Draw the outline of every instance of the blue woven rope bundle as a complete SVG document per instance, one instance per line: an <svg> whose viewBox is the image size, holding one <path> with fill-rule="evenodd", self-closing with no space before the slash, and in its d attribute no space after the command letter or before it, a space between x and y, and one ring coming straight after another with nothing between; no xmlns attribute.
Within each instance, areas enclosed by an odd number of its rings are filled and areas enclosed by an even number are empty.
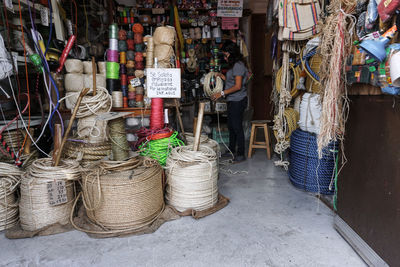
<svg viewBox="0 0 400 267"><path fill-rule="evenodd" d="M335 189L329 190L329 187L331 180L334 176L335 160L337 153L337 143L332 143L323 150L323 157L319 160L317 149L317 138L314 134L298 129L291 134L290 154L289 177L294 186L307 191L325 194L333 194Z"/></svg>

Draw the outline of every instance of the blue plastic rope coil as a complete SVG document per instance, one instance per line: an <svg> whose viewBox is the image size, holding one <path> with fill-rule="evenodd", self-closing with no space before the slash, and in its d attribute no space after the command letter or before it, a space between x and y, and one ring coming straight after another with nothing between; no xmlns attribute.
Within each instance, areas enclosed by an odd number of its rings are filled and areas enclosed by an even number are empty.
<svg viewBox="0 0 400 267"><path fill-rule="evenodd" d="M298 188L306 191L324 194L334 194L334 186L331 191L329 188L331 181L335 174L335 160L337 153L338 144L336 142L329 144L329 146L323 149L323 157L319 160L317 148L317 139L315 135L298 129L292 133L290 141L290 162L288 175L293 185Z"/></svg>

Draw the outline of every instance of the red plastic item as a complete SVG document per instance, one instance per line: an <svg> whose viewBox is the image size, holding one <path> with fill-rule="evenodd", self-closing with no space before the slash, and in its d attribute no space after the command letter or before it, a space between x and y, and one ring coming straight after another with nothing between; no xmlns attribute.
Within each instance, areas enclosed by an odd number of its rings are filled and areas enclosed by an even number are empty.
<svg viewBox="0 0 400 267"><path fill-rule="evenodd" d="M63 51L61 56L59 60L60 65L57 70L57 72L61 72L61 70L62 70L67 57L76 39L76 35L71 35L69 39L66 46Z"/></svg>

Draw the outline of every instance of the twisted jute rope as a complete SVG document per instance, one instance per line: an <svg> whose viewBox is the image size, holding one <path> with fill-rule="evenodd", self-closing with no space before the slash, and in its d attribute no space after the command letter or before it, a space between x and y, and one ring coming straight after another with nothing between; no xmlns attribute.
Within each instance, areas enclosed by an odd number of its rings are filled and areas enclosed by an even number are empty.
<svg viewBox="0 0 400 267"><path fill-rule="evenodd" d="M16 225L19 219L18 212L18 201L15 193L20 183L22 172L19 168L12 164L2 163L0 161L0 231L10 228Z"/></svg>
<svg viewBox="0 0 400 267"><path fill-rule="evenodd" d="M125 128L125 121L122 117L117 119L111 120L109 123L109 139L111 140L111 144L113 160L119 161L127 159L129 157L129 153L130 149L127 140Z"/></svg>
<svg viewBox="0 0 400 267"><path fill-rule="evenodd" d="M217 157L217 159L220 153L220 147L217 141L214 140L210 138L206 135L201 135L200 138L200 146L206 146L210 148L216 153ZM186 145L188 145L189 146L194 144L194 137L193 133L186 133L185 131Z"/></svg>
<svg viewBox="0 0 400 267"><path fill-rule="evenodd" d="M200 146L199 151L193 151L191 147L187 146L174 148L167 160L166 169L167 178L166 197L167 203L175 207L176 210L182 212L189 209L193 209L197 211L205 210L214 206L218 200L218 187L217 183L218 177L218 169L216 153L210 148L205 146Z"/></svg>
<svg viewBox="0 0 400 267"><path fill-rule="evenodd" d="M33 162L21 179L21 197L19 205L21 228L28 231L35 231L54 224L58 224L65 225L69 223L69 215L72 209L75 196L75 181L80 179L81 168L79 166L78 162L69 160L62 160L57 167L52 166L52 158L42 158ZM48 186L48 182L64 181L67 195L67 202L59 205L53 206L49 205Z"/></svg>
<svg viewBox="0 0 400 267"><path fill-rule="evenodd" d="M81 163L81 165L85 167L93 163L93 162L101 160L111 155L111 144L109 141L105 142L91 143L83 142L67 141L65 145L63 151L65 159L66 158L75 160Z"/></svg>
<svg viewBox="0 0 400 267"><path fill-rule="evenodd" d="M97 234L112 233L119 233L133 231L149 225L157 219L164 209L162 176L163 170L156 160L138 156L124 161L102 161L96 166L82 174L82 189L83 203L89 220L94 224L102 228L104 231L94 231L81 228L76 225L73 221L73 214L71 211L71 222L76 229L87 233Z"/></svg>

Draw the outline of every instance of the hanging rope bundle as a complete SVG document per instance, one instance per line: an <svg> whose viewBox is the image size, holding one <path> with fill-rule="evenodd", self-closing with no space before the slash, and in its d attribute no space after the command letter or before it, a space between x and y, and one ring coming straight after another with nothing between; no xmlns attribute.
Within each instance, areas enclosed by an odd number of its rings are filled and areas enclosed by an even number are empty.
<svg viewBox="0 0 400 267"><path fill-rule="evenodd" d="M205 210L212 207L217 203L218 197L218 187L217 183L218 177L218 173L217 158L215 152L210 148L203 146L199 148L199 151L194 151L188 146L174 148L167 160L166 170L167 178L166 197L167 203L173 206L177 210L182 212L188 209L193 209L197 211Z"/></svg>
<svg viewBox="0 0 400 267"><path fill-rule="evenodd" d="M109 137L111 141L111 146L112 150L113 160L119 161L127 159L129 156L129 151L130 151L128 143L126 136L125 127L125 122L123 118L120 118L112 120L109 123Z"/></svg>
<svg viewBox="0 0 400 267"><path fill-rule="evenodd" d="M106 88L102 87L97 87L97 92L95 96L88 94L84 96L80 104L78 111L76 115L76 118L82 118L87 117L93 115L97 115L100 113L108 112L112 109L111 108L112 99Z"/></svg>
<svg viewBox="0 0 400 267"><path fill-rule="evenodd" d="M164 208L162 177L162 167L154 160L142 157L135 157L125 161L102 161L96 166L84 173L82 179L82 189L83 201L87 215L91 222L101 227L104 231L90 231L74 226L79 230L91 233L115 233L135 230L146 226L150 224L158 218Z"/></svg>
<svg viewBox="0 0 400 267"><path fill-rule="evenodd" d="M210 72L205 76L204 80L204 84L203 89L206 96L211 97L213 94L221 92L223 89L224 83L223 85L223 80L219 77L217 77L215 72ZM216 82L212 82L213 79Z"/></svg>
<svg viewBox="0 0 400 267"><path fill-rule="evenodd" d="M65 160L61 161L60 165L56 167L52 166L52 158L43 158L34 161L28 169L26 174L22 176L21 183L21 197L19 205L21 226L23 230L30 231L35 231L51 225L58 224L65 225L69 223L69 215L72 209L73 202L75 197L75 188L74 181L78 180L81 176L78 162ZM49 204L48 185L53 182L58 182L65 183L66 198L67 202L53 206Z"/></svg>
<svg viewBox="0 0 400 267"><path fill-rule="evenodd" d="M20 183L22 173L19 168L14 165L0 162L0 231L10 228L17 224L19 218L18 213L18 203L16 195L16 191Z"/></svg>
<svg viewBox="0 0 400 267"><path fill-rule="evenodd" d="M274 125L274 134L277 139L278 139L278 130L276 129L283 127L285 134L285 140L289 142L290 141L290 137L293 131L295 131L298 127L297 122L298 124L299 118L299 113L295 110L292 108L286 108L284 112L284 117L283 124L282 126L277 124Z"/></svg>
<svg viewBox="0 0 400 267"><path fill-rule="evenodd" d="M292 70L293 77L293 81L292 88L290 92L292 98L296 97L299 92L298 93L297 86L298 82L299 84L300 72L300 67L294 67L296 66L292 63L289 64L289 69ZM278 93L280 93L281 89L282 80L283 66L278 70L278 71L276 75L275 86Z"/></svg>
<svg viewBox="0 0 400 267"><path fill-rule="evenodd" d="M184 146L184 142L177 138L179 132L174 132L170 137L158 139L153 140L146 142L139 146L139 151L141 151L140 155L149 157L156 160L163 166L165 166L168 157L172 149L173 148L179 146Z"/></svg>
<svg viewBox="0 0 400 267"><path fill-rule="evenodd" d="M63 149L64 157L68 159L72 159L77 161L81 163L84 167L89 165L96 161L98 161L111 156L111 144L109 141L96 143L89 143L84 141L80 142L74 141L67 141Z"/></svg>

